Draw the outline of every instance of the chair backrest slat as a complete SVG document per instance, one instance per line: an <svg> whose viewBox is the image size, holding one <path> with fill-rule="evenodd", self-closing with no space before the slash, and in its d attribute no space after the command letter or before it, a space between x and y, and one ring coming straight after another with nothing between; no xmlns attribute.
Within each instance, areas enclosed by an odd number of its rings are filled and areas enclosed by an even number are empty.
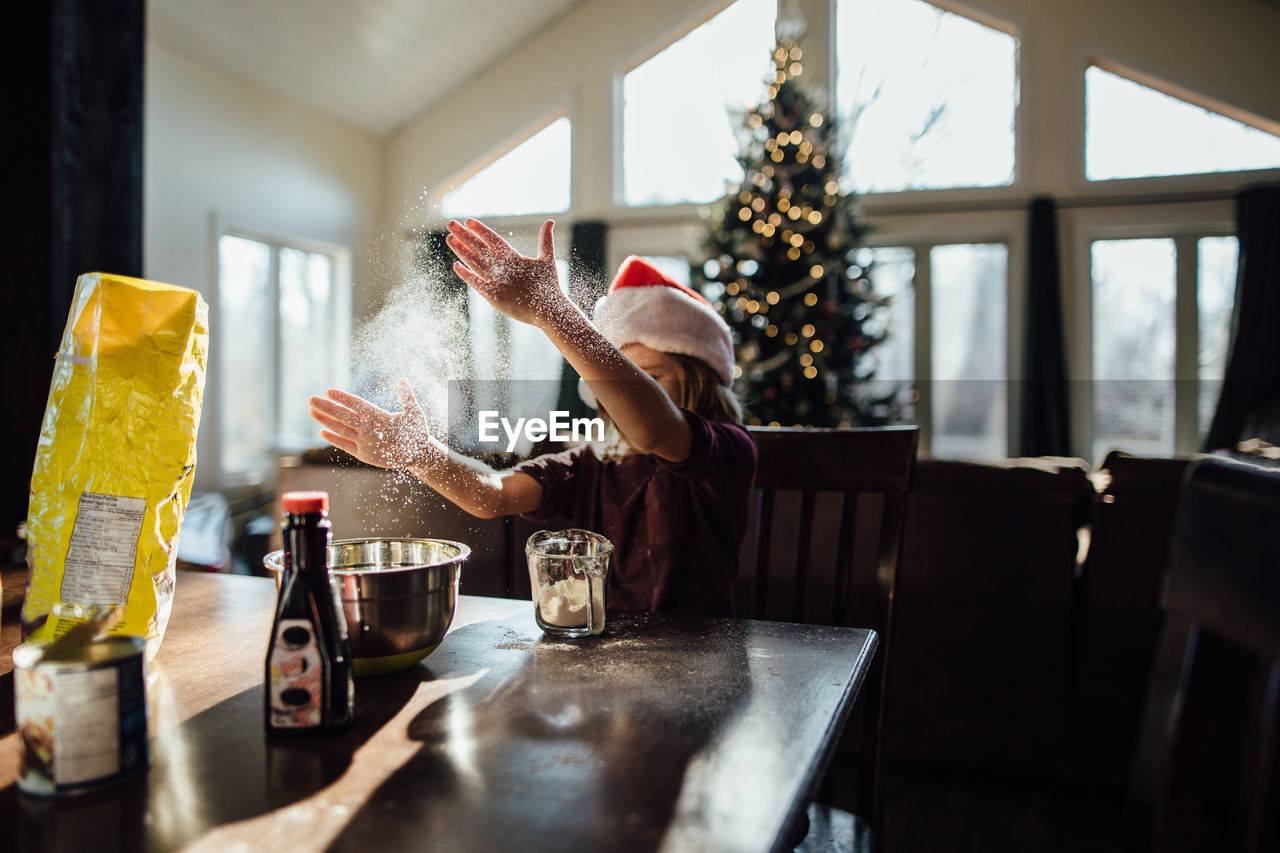
<svg viewBox="0 0 1280 853"><path fill-rule="evenodd" d="M809 569L813 530L815 492L806 490L801 493L800 511L797 526L795 561L793 576L793 591L790 617L790 621L804 621L805 602L808 589Z"/></svg>
<svg viewBox="0 0 1280 853"><path fill-rule="evenodd" d="M839 525L839 533L831 609L831 624L841 624L846 617L849 594L849 579L852 572L855 551L859 539L856 528L858 499L858 491L846 490L842 492L842 501Z"/></svg>
<svg viewBox="0 0 1280 853"><path fill-rule="evenodd" d="M756 498L756 539L754 553L756 557L754 608L752 615L762 619L766 611L769 593L770 569L775 490L771 488L760 488Z"/></svg>

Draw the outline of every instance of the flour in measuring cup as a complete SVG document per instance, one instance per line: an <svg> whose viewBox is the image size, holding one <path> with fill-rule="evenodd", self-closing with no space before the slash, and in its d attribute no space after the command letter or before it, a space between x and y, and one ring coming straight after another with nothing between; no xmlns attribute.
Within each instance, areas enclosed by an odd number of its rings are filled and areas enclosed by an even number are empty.
<svg viewBox="0 0 1280 853"><path fill-rule="evenodd" d="M540 588L539 605L542 621L550 625L561 627L573 627L587 624L590 593L586 578L567 578L551 584L544 585ZM597 588L601 592L590 602L594 625L602 624L604 620L604 606L602 585L597 584Z"/></svg>

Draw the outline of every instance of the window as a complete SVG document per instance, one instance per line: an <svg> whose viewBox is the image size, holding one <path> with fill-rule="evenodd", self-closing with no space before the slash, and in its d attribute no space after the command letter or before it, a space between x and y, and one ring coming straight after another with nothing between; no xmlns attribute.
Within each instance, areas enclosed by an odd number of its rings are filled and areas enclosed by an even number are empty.
<svg viewBox="0 0 1280 853"><path fill-rule="evenodd" d="M1086 177L1092 181L1280 167L1280 137L1147 87L1093 65L1086 70Z"/></svg>
<svg viewBox="0 0 1280 853"><path fill-rule="evenodd" d="M640 255L662 273L683 286L690 287L692 283L690 266L687 258L680 256L656 255Z"/></svg>
<svg viewBox="0 0 1280 853"><path fill-rule="evenodd" d="M221 475L229 482L260 482L271 469L273 450L297 451L321 443L318 429L308 414L308 397L344 379L349 306L337 284L346 262L345 252L300 248L228 233L219 239L218 346Z"/></svg>
<svg viewBox="0 0 1280 853"><path fill-rule="evenodd" d="M472 288L467 288L468 310L475 378L502 381L508 379L550 379L559 377L564 362L557 349L538 328L509 318L499 312ZM523 252L533 252L537 232L531 237L507 236L517 249ZM561 289L568 292L568 261L563 257L557 257L556 264Z"/></svg>
<svg viewBox="0 0 1280 853"><path fill-rule="evenodd" d="M1097 459L1113 448L1141 455L1168 455L1196 450L1211 421L1224 371L1234 297L1237 242L1234 237L1192 235L1166 237L1098 240L1090 244L1092 291L1092 455ZM1194 316L1184 320L1178 317L1178 304L1194 304ZM1180 298L1179 287L1195 286L1194 299Z"/></svg>
<svg viewBox="0 0 1280 853"><path fill-rule="evenodd" d="M884 247L870 250L871 275L875 292L889 297L890 302L887 314L888 334L881 348L880 358L875 375L876 379L896 385L914 379L914 319L915 309L914 286L915 271L914 252L910 249L898 247Z"/></svg>
<svg viewBox="0 0 1280 853"><path fill-rule="evenodd" d="M1207 237L1197 240L1197 292L1199 401L1198 406L1199 434L1207 435L1217 403L1225 371L1231 328L1237 273L1238 241L1237 237Z"/></svg>
<svg viewBox="0 0 1280 853"><path fill-rule="evenodd" d="M571 123L567 117L560 117L537 132L509 152L495 160L441 199L441 214L450 218L566 212L570 206L571 178Z"/></svg>
<svg viewBox="0 0 1280 853"><path fill-rule="evenodd" d="M712 201L724 195L728 184L742 180L743 172L736 159L738 120L731 111L756 103L763 97L767 77L772 76L776 0L739 0L723 12L625 75L622 82L622 194L625 205L636 206Z"/></svg>
<svg viewBox="0 0 1280 853"><path fill-rule="evenodd" d="M1173 239L1130 239L1093 242L1091 252L1093 303L1093 385L1093 457L1097 459L1110 449L1117 448L1142 455L1170 455L1173 451L1173 403L1176 261Z"/></svg>
<svg viewBox="0 0 1280 853"><path fill-rule="evenodd" d="M998 459L1007 455L1007 403L1006 386L1008 247L1002 243L959 243L951 244L920 244L909 247L877 247L871 250L871 279L877 293L890 296L890 335L882 346L875 380L888 386L913 381L919 394L917 417L926 417L923 450L937 458ZM928 347L927 361L919 364L916 355L920 342ZM927 316L918 316L925 304L929 306Z"/></svg>
<svg viewBox="0 0 1280 853"><path fill-rule="evenodd" d="M1006 341L1007 248L1000 244L954 244L930 248L931 292L931 453L940 458L992 459L1007 456Z"/></svg>
<svg viewBox="0 0 1280 853"><path fill-rule="evenodd" d="M837 57L837 103L850 140L844 158L846 172L860 193L1009 185L1014 179L1015 147L1014 121L1018 95L1017 60L1018 41L1014 37L918 0L838 0L836 9Z"/></svg>
<svg viewBox="0 0 1280 853"><path fill-rule="evenodd" d="M472 358L470 391L466 400L457 403L474 411L489 409L501 411L507 418L542 416L556 407L565 361L549 338L536 327L511 319L499 312L471 288L467 288L468 331ZM480 449L475 431L456 429L459 412L450 412L454 421L451 438L454 447ZM520 233L504 235L521 251L530 252L537 239L537 230L523 229ZM567 292L569 286L567 253L557 252L557 269L561 289ZM532 444L523 438L516 446L517 453L529 453ZM462 422L471 423L464 414Z"/></svg>

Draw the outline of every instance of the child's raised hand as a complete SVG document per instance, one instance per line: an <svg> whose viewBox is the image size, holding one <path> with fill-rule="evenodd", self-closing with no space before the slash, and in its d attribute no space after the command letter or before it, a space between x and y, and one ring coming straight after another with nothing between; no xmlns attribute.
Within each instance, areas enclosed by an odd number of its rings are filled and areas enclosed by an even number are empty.
<svg viewBox="0 0 1280 853"><path fill-rule="evenodd" d="M555 262L553 240L553 220L548 220L541 226L539 252L536 257L524 256L499 234L478 220L469 218L465 225L455 221L449 221L446 243L459 259L454 265L455 272L496 308L512 318L543 328L566 304L566 298L560 289Z"/></svg>
<svg viewBox="0 0 1280 853"><path fill-rule="evenodd" d="M348 452L366 463L385 468L411 468L421 461L428 447L429 432L424 414L415 397L407 379L400 379L397 389L402 407L401 412L388 412L358 396L330 388L325 397L310 397L310 416L322 426L321 436L335 446Z"/></svg>

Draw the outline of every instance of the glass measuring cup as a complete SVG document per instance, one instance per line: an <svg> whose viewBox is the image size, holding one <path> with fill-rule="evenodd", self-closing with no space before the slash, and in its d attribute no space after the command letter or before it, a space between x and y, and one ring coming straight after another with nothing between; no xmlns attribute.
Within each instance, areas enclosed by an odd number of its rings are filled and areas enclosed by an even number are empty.
<svg viewBox="0 0 1280 853"><path fill-rule="evenodd" d="M568 529L559 531L539 531L528 538L526 549L536 620L542 631L550 637L573 638L601 634L605 625L605 590L614 547L604 536L584 529Z"/></svg>

